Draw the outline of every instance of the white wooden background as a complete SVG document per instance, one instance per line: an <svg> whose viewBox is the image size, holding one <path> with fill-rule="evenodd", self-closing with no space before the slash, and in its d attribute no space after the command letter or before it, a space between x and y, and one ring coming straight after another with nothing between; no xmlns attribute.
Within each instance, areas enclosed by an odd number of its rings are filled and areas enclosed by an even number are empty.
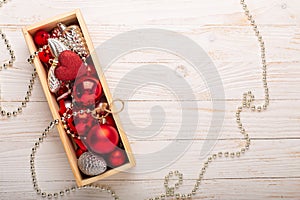
<svg viewBox="0 0 300 200"><path fill-rule="evenodd" d="M243 14L238 0L156 0L126 0L122 1L100 0L93 1L81 0L12 0L0 10L0 27L5 31L15 50L17 58L16 64L12 69L0 72L1 95L0 105L10 110L21 103L32 68L25 62L28 52L21 31L21 27L79 7L82 11L95 47L119 33L140 28L162 28L175 31L189 37L199 44L210 56L219 71L225 90L226 115L221 135L213 151L226 150L237 150L242 143L235 122L235 109L240 103L241 96L244 91L253 90L257 99L262 99L263 95L261 80L257 42ZM251 0L249 5L265 39L268 62L270 93L271 100L269 110L262 113L243 113L243 118L252 140L251 150L239 159L218 160L209 167L203 183L195 199L300 199L300 67L300 2L296 0ZM143 199L163 192L163 177L171 170L177 169L184 173L184 185L178 190L185 193L190 191L205 158L200 158L199 154L210 124L212 112L208 89L200 77L194 77L190 66L178 57L165 53L154 51L141 51L122 57L105 73L112 92L123 75L135 67L143 64L152 63L164 64L174 69L180 65L185 66L188 73L186 78L193 89L197 99L198 109L200 117L196 138L181 138L181 140L194 140L193 145L181 158L166 168L149 173L136 174L134 168L128 173L121 173L100 182L110 185L122 199ZM37 199L32 187L29 166L29 155L33 143L52 118L40 85L37 80L30 103L21 116L9 119L0 119L0 199ZM162 131L153 138L143 140L129 137L133 152L144 153L154 151L169 142L174 142L181 111L179 102L174 101L172 94L165 92L159 87L149 87L138 91L128 102L130 117L138 127L147 126L151 121L149 110L153 105L162 105L166 112L166 123ZM51 191L75 183L62 146L55 130L52 135L41 148L37 157L37 172L41 187ZM65 199L108 199L107 194L83 190L69 196ZM8 55L0 43L0 62L4 61ZM134 135L134 130L127 130L129 135Z"/></svg>

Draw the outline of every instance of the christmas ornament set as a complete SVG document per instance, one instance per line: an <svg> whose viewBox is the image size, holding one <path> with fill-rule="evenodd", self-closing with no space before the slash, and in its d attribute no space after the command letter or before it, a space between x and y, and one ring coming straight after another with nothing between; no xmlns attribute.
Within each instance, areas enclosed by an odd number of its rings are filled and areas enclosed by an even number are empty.
<svg viewBox="0 0 300 200"><path fill-rule="evenodd" d="M93 63L88 60L89 52L79 26L74 24L67 26L62 23L58 23L56 28L49 32L42 30L38 30L34 36L34 43L43 50L37 55L48 71L48 85L49 89L56 98L60 108L59 112L67 134L71 136L76 147L76 155L78 158L78 166L82 173L89 176L94 176L104 173L107 169L118 167L129 161L128 160L117 130L108 104L103 92L102 86Z"/></svg>
<svg viewBox="0 0 300 200"><path fill-rule="evenodd" d="M94 62L95 58L90 55L91 43L89 46L90 40L80 13L77 9L76 11L48 22L41 23L40 25L33 26L23 30L27 42L34 51L34 57L30 58L35 65L39 76L51 110L55 119L59 118L58 129L63 143L77 183L79 186L91 183L107 176L106 171L110 175L122 170L132 167L134 163L129 145L126 137L120 128L116 120L116 114L123 109L113 112L112 106L115 101L110 97L105 80L99 78ZM120 101L124 107L124 102Z"/></svg>

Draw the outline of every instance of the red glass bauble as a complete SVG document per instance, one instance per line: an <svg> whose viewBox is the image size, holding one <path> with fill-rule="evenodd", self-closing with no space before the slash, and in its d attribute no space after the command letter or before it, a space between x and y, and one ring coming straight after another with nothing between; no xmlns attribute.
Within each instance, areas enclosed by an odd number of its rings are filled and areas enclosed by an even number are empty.
<svg viewBox="0 0 300 200"><path fill-rule="evenodd" d="M77 77L86 76L90 76L97 77L97 72L94 66L93 65L89 65L85 67L81 67L78 72Z"/></svg>
<svg viewBox="0 0 300 200"><path fill-rule="evenodd" d="M53 58L49 48L46 48L48 49L45 49L41 52L39 52L38 57L39 55L39 59L43 62L47 64L49 64L49 60Z"/></svg>
<svg viewBox="0 0 300 200"><path fill-rule="evenodd" d="M83 119L81 119L77 117L75 119L74 124L75 122L75 127L78 134L78 135L83 136L84 136L88 134L90 130L93 125L94 124L99 122L92 117L93 116L87 115L87 117Z"/></svg>
<svg viewBox="0 0 300 200"><path fill-rule="evenodd" d="M77 138L73 138L74 142L77 144L78 148L82 149L83 151L87 151L87 148L86 147L81 140Z"/></svg>
<svg viewBox="0 0 300 200"><path fill-rule="evenodd" d="M95 77L83 76L77 80L73 88L73 94L76 102L81 103L85 106L92 105L96 103L100 98L102 94L102 87L100 81L96 78Z"/></svg>
<svg viewBox="0 0 300 200"><path fill-rule="evenodd" d="M47 45L48 43L48 39L50 36L51 35L47 32L43 30L39 30L34 36L34 40L37 45L42 46Z"/></svg>
<svg viewBox="0 0 300 200"><path fill-rule="evenodd" d="M109 115L105 118L106 120L106 124L111 126L116 127L115 121L114 120L112 116L110 115Z"/></svg>
<svg viewBox="0 0 300 200"><path fill-rule="evenodd" d="M119 141L119 137L118 133L114 127L107 125L101 125L97 124L91 129L86 137L86 146L94 152L100 154L104 154L112 152L115 148Z"/></svg>
<svg viewBox="0 0 300 200"><path fill-rule="evenodd" d="M117 167L120 166L124 164L126 160L125 151L122 149L118 148L112 152L109 157L109 166L115 168L113 167Z"/></svg>

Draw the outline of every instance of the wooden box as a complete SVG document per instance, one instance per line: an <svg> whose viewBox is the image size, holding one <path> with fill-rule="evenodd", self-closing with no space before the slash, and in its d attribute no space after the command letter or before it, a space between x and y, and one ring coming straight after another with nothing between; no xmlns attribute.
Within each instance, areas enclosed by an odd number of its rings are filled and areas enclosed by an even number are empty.
<svg viewBox="0 0 300 200"><path fill-rule="evenodd" d="M97 176L89 177L85 177L80 171L77 164L77 159L74 148L73 144L70 138L66 133L62 123L60 122L58 126L57 126L59 134L70 164L78 186L86 185L99 180L117 173L117 172L133 167L135 163L126 135L123 131L117 114L113 114L114 119L119 133L120 138L123 144L125 152L127 153L128 162L121 166L116 168L110 169L102 174ZM36 31L42 29L48 31L54 28L57 24L57 23L61 22L67 25L72 24L78 24L80 27L87 44L88 48L90 52L94 52L94 48L86 27L84 20L81 13L79 9L65 14L63 14L27 27L23 28L23 33L31 55L37 50L33 37ZM34 63L43 89L50 108L52 114L54 119L60 119L59 110L59 106L53 94L49 91L47 83L47 72L45 68L39 58L35 58ZM96 68L100 81L102 85L103 91L108 103L112 103L113 100L108 87L107 83L103 74L96 55L95 52L91 57Z"/></svg>

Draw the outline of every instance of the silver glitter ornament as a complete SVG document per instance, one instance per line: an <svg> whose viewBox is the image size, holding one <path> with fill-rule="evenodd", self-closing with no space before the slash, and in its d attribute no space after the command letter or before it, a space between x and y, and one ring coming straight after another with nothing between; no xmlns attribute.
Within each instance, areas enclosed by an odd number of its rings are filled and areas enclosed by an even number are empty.
<svg viewBox="0 0 300 200"><path fill-rule="evenodd" d="M67 26L62 23L58 23L57 25L58 27L61 32L61 39L70 49L76 53L84 60L88 57L89 53L89 51L84 37L79 26L77 25L73 25Z"/></svg>
<svg viewBox="0 0 300 200"><path fill-rule="evenodd" d="M60 85L60 81L56 78L55 73L55 71L56 65L52 65L49 70L48 73L48 84L49 90L53 93L57 92L59 89Z"/></svg>
<svg viewBox="0 0 300 200"><path fill-rule="evenodd" d="M85 152L79 157L78 162L78 166L82 173L87 174L85 175L93 176L98 175L106 171L107 167L107 164L105 160L101 157L94 154L90 152Z"/></svg>
<svg viewBox="0 0 300 200"><path fill-rule="evenodd" d="M62 43L62 42L58 40L53 38L49 38L48 40L48 44L50 49L50 51L53 56L53 57L58 58L59 54L64 51L67 50L69 50L69 48Z"/></svg>

